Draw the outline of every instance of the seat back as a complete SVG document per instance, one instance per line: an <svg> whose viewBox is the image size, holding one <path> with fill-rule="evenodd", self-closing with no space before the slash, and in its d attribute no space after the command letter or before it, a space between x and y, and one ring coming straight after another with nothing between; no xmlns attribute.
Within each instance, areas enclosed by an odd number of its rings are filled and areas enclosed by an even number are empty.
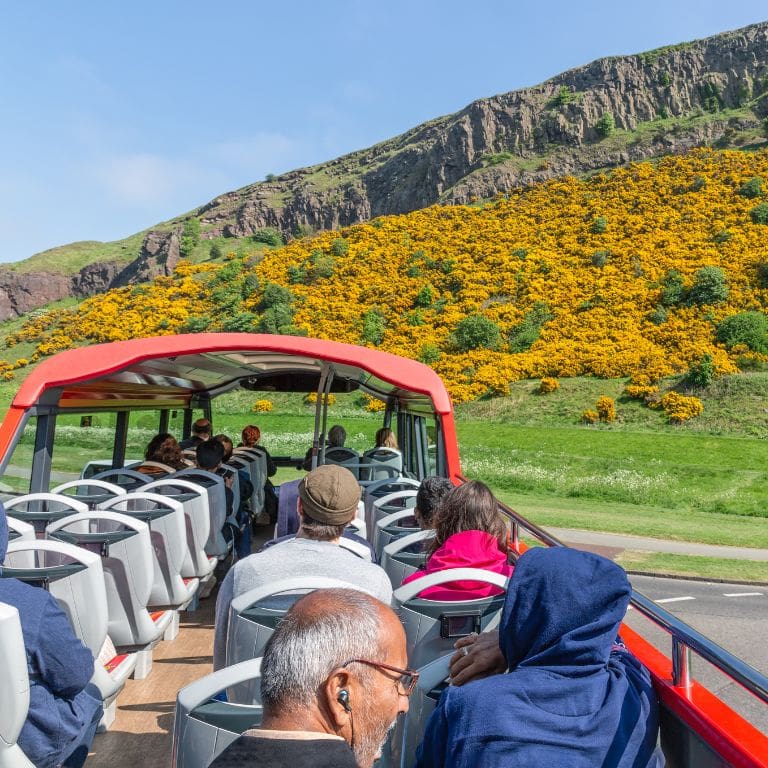
<svg viewBox="0 0 768 768"><path fill-rule="evenodd" d="M393 540L382 549L380 564L390 578L393 589L400 587L407 576L414 573L426 564L427 557L424 547L430 539L434 538L435 534L434 530L420 530Z"/></svg>
<svg viewBox="0 0 768 768"><path fill-rule="evenodd" d="M252 485L253 489L250 497L246 499L242 499L242 491L241 494L241 503L247 503L251 510L255 509L258 503L258 494L254 480L257 465L243 456L233 455L226 464L238 470L243 470L247 473ZM263 493L263 485L260 493Z"/></svg>
<svg viewBox="0 0 768 768"><path fill-rule="evenodd" d="M123 494L125 490L116 484L94 479L86 480L81 479L64 483L52 489L52 493L65 495L86 504L90 510L97 508L99 504Z"/></svg>
<svg viewBox="0 0 768 768"><path fill-rule="evenodd" d="M11 517L7 517L9 541L14 541L19 539L24 540L33 540L36 538L34 528L32 524Z"/></svg>
<svg viewBox="0 0 768 768"><path fill-rule="evenodd" d="M30 695L26 653L17 608L0 602L0 679L3 683L0 687L0 768L33 768L33 765L18 746L17 740L27 716Z"/></svg>
<svg viewBox="0 0 768 768"><path fill-rule="evenodd" d="M395 470L398 476L402 471L402 455L400 451L389 448L375 448L365 452L362 457L361 462L359 479L362 481L374 481L382 479L387 479L392 476L386 468Z"/></svg>
<svg viewBox="0 0 768 768"><path fill-rule="evenodd" d="M144 522L148 525L152 551L153 577L148 606L181 606L190 601L198 585L193 574L189 577L193 581L185 582L183 575L183 567L188 551L184 509L181 503L175 499L151 492L139 491L115 498L102 504L101 510L116 512Z"/></svg>
<svg viewBox="0 0 768 768"><path fill-rule="evenodd" d="M391 493L403 490L418 490L420 483L409 478L400 477L396 478L387 478L370 483L365 488L363 496L364 508L364 515L368 531L373 532L375 526L375 522L373 518L373 504L376 499L381 498Z"/></svg>
<svg viewBox="0 0 768 768"><path fill-rule="evenodd" d="M186 542L181 570L182 576L186 578L206 578L216 563L216 559L212 559L205 553L205 546L210 537L211 517L208 493L205 488L189 480L174 477L155 481L147 485L145 490L173 500L182 505L183 513L183 524Z"/></svg>
<svg viewBox="0 0 768 768"><path fill-rule="evenodd" d="M399 717L388 742L389 768L409 768L415 764L416 750L423 737L427 722L436 706L441 694L448 684L450 659L453 654L448 653L418 668L419 678L409 700L409 710L405 715Z"/></svg>
<svg viewBox="0 0 768 768"><path fill-rule="evenodd" d="M177 695L174 722L172 756L172 767L177 768L207 768L219 754L245 731L261 723L262 710L258 694L260 678L261 658L255 658L222 669L206 676L181 689ZM215 697L222 692L245 683L255 694L254 702L246 705L220 701Z"/></svg>
<svg viewBox="0 0 768 768"><path fill-rule="evenodd" d="M66 517L48 525L47 538L77 545L100 555L105 582L109 619L108 634L116 646L145 646L158 639L162 632L151 618L147 607L152 591L154 576L153 554L148 524L134 517L106 511L91 511Z"/></svg>
<svg viewBox="0 0 768 768"><path fill-rule="evenodd" d="M452 650L457 639L476 632L486 631L498 627L505 599L505 594L472 600L446 601L418 598L419 593L429 587L461 580L468 580L496 586L505 590L509 578L490 571L472 568L454 568L426 575L394 590L392 605L399 615L405 629L409 666L419 667Z"/></svg>
<svg viewBox="0 0 768 768"><path fill-rule="evenodd" d="M384 516L377 521L373 537L373 546L378 560L381 560L384 547L392 541L403 536L416 532L420 529L413 516L413 508L407 508Z"/></svg>
<svg viewBox="0 0 768 768"><path fill-rule="evenodd" d="M45 534L45 528L50 522L65 517L74 513L87 511L88 508L86 504L63 495L51 493L32 493L12 498L4 503L5 509L8 516L31 524L34 528L36 537L43 538Z"/></svg>
<svg viewBox="0 0 768 768"><path fill-rule="evenodd" d="M231 547L231 541L229 546L223 534L224 525L228 514L224 478L211 472L195 468L181 470L168 478L171 479L183 479L194 483L204 488L208 494L208 498L210 518L210 527L208 539L205 546L205 550L208 555L220 558L225 557Z"/></svg>
<svg viewBox="0 0 768 768"><path fill-rule="evenodd" d="M357 452L349 448L340 447L327 447L325 453L325 464L333 464L343 466L347 468L352 472L356 479L360 479L361 457Z"/></svg>
<svg viewBox="0 0 768 768"><path fill-rule="evenodd" d="M249 469L251 473L251 478L254 488L254 494L252 498L252 511L254 515L260 514L264 507L265 499L265 485L268 478L268 464L265 451L257 447L248 447L242 446L234 449L233 455L249 460Z"/></svg>
<svg viewBox="0 0 768 768"><path fill-rule="evenodd" d="M101 480L119 486L125 492L133 491L146 484L151 481L151 476L139 472L133 469L123 467L105 470L94 475L92 479Z"/></svg>
<svg viewBox="0 0 768 768"><path fill-rule="evenodd" d="M355 585L333 578L307 576L277 580L268 585L250 590L234 598L230 604L226 649L226 662L227 666L262 655L267 642L282 617L302 595L315 590L327 588L358 589Z"/></svg>

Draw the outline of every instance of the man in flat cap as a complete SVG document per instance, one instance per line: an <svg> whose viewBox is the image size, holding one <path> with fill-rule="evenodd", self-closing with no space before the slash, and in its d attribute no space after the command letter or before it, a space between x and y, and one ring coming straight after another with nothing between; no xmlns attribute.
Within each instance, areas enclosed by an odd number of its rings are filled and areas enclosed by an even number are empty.
<svg viewBox="0 0 768 768"><path fill-rule="evenodd" d="M349 469L336 465L322 465L306 475L299 485L298 510L301 522L296 537L282 542L239 561L230 569L221 585L216 604L214 647L214 671L224 667L230 604L234 598L248 591L283 579L310 575L322 578L335 578L356 586L361 590L389 605L392 597L392 588L388 577L382 568L364 560L339 545L339 540L345 528L356 515L361 489Z"/></svg>

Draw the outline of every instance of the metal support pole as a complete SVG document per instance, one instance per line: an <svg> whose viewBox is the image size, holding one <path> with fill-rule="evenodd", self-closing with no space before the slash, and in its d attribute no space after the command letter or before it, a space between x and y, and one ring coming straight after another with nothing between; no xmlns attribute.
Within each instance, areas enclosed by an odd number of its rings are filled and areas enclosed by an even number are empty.
<svg viewBox="0 0 768 768"><path fill-rule="evenodd" d="M127 437L129 418L129 411L119 411L117 415L113 450L112 469L121 468L125 465Z"/></svg>
<svg viewBox="0 0 768 768"><path fill-rule="evenodd" d="M672 676L673 685L678 688L687 689L691 688L691 655L690 648L683 643L678 637L672 636L672 665L673 669Z"/></svg>
<svg viewBox="0 0 768 768"><path fill-rule="evenodd" d="M311 469L315 469L318 465L318 454L320 442L321 417L322 409L322 399L321 394L325 389L326 380L329 374L329 367L325 363L321 370L317 393L317 399L315 413L315 419L313 441L311 463Z"/></svg>

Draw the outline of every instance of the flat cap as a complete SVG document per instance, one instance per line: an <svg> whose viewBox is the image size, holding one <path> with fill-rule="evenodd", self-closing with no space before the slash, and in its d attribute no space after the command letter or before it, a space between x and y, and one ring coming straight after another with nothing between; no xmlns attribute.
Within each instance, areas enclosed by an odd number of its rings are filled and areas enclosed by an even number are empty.
<svg viewBox="0 0 768 768"><path fill-rule="evenodd" d="M318 522L330 525L340 525L348 523L354 518L360 498L360 486L352 473L346 468L336 465L323 465L308 473L299 484L298 491L304 513Z"/></svg>

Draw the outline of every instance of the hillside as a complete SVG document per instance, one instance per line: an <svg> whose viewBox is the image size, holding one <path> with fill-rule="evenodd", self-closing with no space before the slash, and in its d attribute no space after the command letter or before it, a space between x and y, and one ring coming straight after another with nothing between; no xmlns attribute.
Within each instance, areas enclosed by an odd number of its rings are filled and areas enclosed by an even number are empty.
<svg viewBox="0 0 768 768"><path fill-rule="evenodd" d="M5 340L10 361L16 344L37 345L32 359L75 345L184 331L229 330L294 333L370 345L433 364L458 402L508 392L510 382L530 378L590 375L607 378L632 376L638 385L651 386L661 378L685 371L708 355L719 374L760 366L768 359L768 256L766 252L768 152L696 150L689 155L636 164L584 180L568 177L520 189L485 205L433 207L295 241L266 255L230 254L224 265L179 263L175 272L145 285L116 289L79 305L36 316ZM723 334L723 320L749 311L750 333Z"/></svg>
<svg viewBox="0 0 768 768"><path fill-rule="evenodd" d="M437 203L466 204L533 183L569 174L577 176L639 160L684 152L696 146L746 147L765 142L763 122L768 115L768 22L701 40L628 56L606 58L559 75L540 85L476 101L453 115L438 118L380 144L313 167L292 171L219 196L196 210L115 243L77 243L47 252L0 271L0 321L68 296L85 296L114 287L139 283L171 272L181 256L180 245L184 223L192 218L200 222L203 241L229 240L233 247L267 227L279 230L284 238L313 231L333 229L384 215L408 212ZM207 250L200 247L194 259L207 258Z"/></svg>

